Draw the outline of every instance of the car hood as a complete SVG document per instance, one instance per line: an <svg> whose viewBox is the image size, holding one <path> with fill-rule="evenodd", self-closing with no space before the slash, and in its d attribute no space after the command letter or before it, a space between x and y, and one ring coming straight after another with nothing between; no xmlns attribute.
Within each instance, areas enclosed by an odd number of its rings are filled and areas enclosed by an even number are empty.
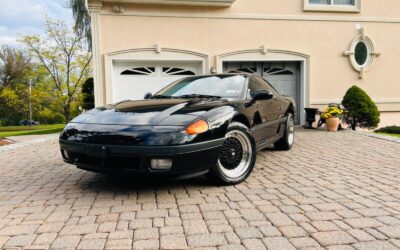
<svg viewBox="0 0 400 250"><path fill-rule="evenodd" d="M148 100L126 101L115 104L93 109L79 116L70 122L73 123L97 124L112 125L136 125L153 126L157 125L174 126L183 126L189 123L213 108L219 107L227 104L228 100L202 99L152 99Z"/></svg>

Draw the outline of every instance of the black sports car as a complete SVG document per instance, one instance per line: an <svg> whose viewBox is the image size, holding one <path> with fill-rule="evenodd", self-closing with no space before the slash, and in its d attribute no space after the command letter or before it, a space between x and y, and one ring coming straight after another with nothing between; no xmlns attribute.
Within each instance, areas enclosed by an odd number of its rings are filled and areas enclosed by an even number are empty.
<svg viewBox="0 0 400 250"><path fill-rule="evenodd" d="M277 149L289 150L294 142L294 126L295 102L291 97L282 96L265 80L259 76L246 74L217 74L184 78L169 85L154 95L147 94L145 100L125 101L103 107L96 108L77 117L66 126L60 137L61 152L65 161L86 170L105 173L130 173L136 176L149 175L173 178L184 178L206 174L215 181L224 184L234 184L242 181L250 175L255 164L256 152L273 143Z"/></svg>

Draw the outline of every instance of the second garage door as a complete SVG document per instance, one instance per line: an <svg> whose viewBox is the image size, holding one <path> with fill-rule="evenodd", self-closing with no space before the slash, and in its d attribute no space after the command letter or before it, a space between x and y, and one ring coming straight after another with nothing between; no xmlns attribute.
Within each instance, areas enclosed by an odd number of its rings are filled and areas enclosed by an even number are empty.
<svg viewBox="0 0 400 250"><path fill-rule="evenodd" d="M263 77L269 82L277 89L280 94L290 96L296 100L296 104L299 108L300 101L300 86L299 69L300 65L299 62L224 62L224 72L244 72L248 73L257 74ZM296 123L299 124L300 122L300 117L299 113L300 111L298 107L296 117Z"/></svg>
<svg viewBox="0 0 400 250"><path fill-rule="evenodd" d="M184 77L198 75L202 73L202 68L201 63L195 62L132 62L122 61L114 63L112 90L113 94L112 101L115 102L134 99L134 100L143 99L143 97L147 92L155 93L162 88L171 83L179 79Z"/></svg>

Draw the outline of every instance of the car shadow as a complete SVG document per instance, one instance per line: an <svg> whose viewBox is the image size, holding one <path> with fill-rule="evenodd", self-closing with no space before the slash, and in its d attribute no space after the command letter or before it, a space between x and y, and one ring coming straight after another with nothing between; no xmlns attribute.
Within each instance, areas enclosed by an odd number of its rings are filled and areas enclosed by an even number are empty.
<svg viewBox="0 0 400 250"><path fill-rule="evenodd" d="M215 186L203 176L196 177L188 179L180 180L157 179L151 178L138 178L126 176L114 175L108 175L93 173L86 173L84 177L80 180L77 183L78 188L82 190L88 191L99 192L113 192L120 193L133 191L134 192L146 190L164 190L179 189L187 187L196 188L204 188L208 187Z"/></svg>

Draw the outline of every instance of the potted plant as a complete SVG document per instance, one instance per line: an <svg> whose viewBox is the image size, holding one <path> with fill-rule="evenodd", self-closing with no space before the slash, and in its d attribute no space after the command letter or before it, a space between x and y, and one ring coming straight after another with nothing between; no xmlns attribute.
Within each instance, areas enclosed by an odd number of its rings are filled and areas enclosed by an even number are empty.
<svg viewBox="0 0 400 250"><path fill-rule="evenodd" d="M321 115L322 118L326 120L326 127L328 131L331 131L336 132L338 129L340 122L340 121L343 116L344 110L339 107L333 106L329 106L331 107L326 108Z"/></svg>

